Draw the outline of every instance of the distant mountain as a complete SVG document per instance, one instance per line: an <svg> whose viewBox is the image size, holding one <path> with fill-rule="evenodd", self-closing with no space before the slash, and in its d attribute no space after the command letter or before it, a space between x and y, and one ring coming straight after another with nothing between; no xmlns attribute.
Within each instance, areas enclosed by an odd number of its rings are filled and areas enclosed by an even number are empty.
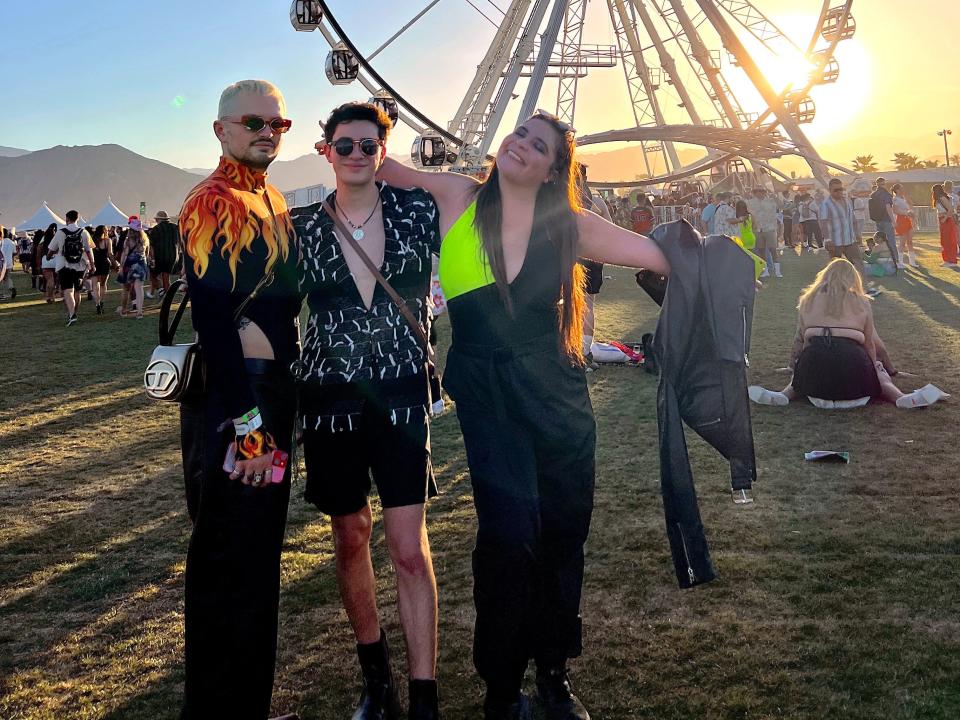
<svg viewBox="0 0 960 720"><path fill-rule="evenodd" d="M326 159L315 153L311 153L286 161L275 161L269 168L269 182L285 192L321 184L331 188L335 185L335 178L332 168ZM203 176L209 175L214 169L194 168L184 168L185 172ZM390 155L405 165L410 165L410 155Z"/></svg>
<svg viewBox="0 0 960 720"><path fill-rule="evenodd" d="M30 217L44 200L59 215L75 208L89 218L104 205L108 197L124 212L136 214L141 201L146 202L149 216L162 209L173 215L177 214L187 192L198 183L199 177L162 162L141 156L118 145L109 145L68 147L58 146L16 157L0 157L0 209L3 213L4 224L13 225Z"/></svg>
<svg viewBox="0 0 960 720"><path fill-rule="evenodd" d="M31 151L26 150L22 149L3 146L0 146L0 157L18 157L29 154Z"/></svg>
<svg viewBox="0 0 960 720"><path fill-rule="evenodd" d="M638 179L648 175L641 146L637 145L610 151L590 152L588 148L578 151L578 158L588 168L588 177L590 181L626 181ZM681 164L688 165L705 156L705 151L678 148L678 154ZM657 175L665 173L662 155L650 153L648 157L650 161L652 174Z"/></svg>

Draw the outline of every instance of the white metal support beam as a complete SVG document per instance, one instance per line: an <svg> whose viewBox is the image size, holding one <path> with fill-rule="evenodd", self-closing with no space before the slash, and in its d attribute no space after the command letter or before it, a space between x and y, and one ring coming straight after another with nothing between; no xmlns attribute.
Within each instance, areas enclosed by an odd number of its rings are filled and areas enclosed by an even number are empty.
<svg viewBox="0 0 960 720"><path fill-rule="evenodd" d="M713 0L696 0L699 5L720 35L725 48L734 55L751 81L775 115L784 131L796 146L799 153L807 162L817 180L826 185L829 180L829 174L823 161L800 127L798 122L786 109L781 98L760 70L749 53L728 23Z"/></svg>
<svg viewBox="0 0 960 720"><path fill-rule="evenodd" d="M736 129L742 128L743 124L741 120L742 111L729 89L719 67L715 64L697 29L694 25L686 11L681 0L668 0L690 46L692 54L706 75L707 81L712 88L713 94L722 109L726 120L730 126Z"/></svg>
<svg viewBox="0 0 960 720"><path fill-rule="evenodd" d="M646 32L658 54L660 65L669 78L671 83L677 92L684 107L692 122L697 125L703 124L699 113L677 70L676 63L668 51L656 28L643 0L632 0L633 5L644 27Z"/></svg>
<svg viewBox="0 0 960 720"><path fill-rule="evenodd" d="M578 82L581 73L580 68L576 67L576 63L579 59L582 40L584 23L588 0L569 0L566 16L564 21L563 36L560 52L563 63L559 71L560 76L557 100L557 116L573 126L575 117Z"/></svg>
<svg viewBox="0 0 960 720"><path fill-rule="evenodd" d="M493 138L511 99L525 62L532 52L537 31L541 24L549 5L549 0L535 0L535 4L524 26L519 38L516 49L511 58L504 77L493 100L493 106L488 115L486 126L480 144L480 156L487 154L492 144Z"/></svg>
<svg viewBox="0 0 960 720"><path fill-rule="evenodd" d="M643 56L642 47L633 22L624 0L612 0L609 6L622 56L635 117L638 126L651 124L661 126L666 124L656 93L650 78L650 72ZM662 145L665 163L668 171L679 168L681 164L673 143L667 142Z"/></svg>
<svg viewBox="0 0 960 720"><path fill-rule="evenodd" d="M448 126L449 132L460 137L468 144L477 145L486 134L491 100L502 78L532 0L513 0L507 10L499 28L484 58L478 66L476 74L468 89L460 106Z"/></svg>
<svg viewBox="0 0 960 720"><path fill-rule="evenodd" d="M539 51L521 107L518 118L518 124L522 122L536 110L540 94L559 35L560 30L567 13L569 0L554 0L554 5L545 30L541 37Z"/></svg>

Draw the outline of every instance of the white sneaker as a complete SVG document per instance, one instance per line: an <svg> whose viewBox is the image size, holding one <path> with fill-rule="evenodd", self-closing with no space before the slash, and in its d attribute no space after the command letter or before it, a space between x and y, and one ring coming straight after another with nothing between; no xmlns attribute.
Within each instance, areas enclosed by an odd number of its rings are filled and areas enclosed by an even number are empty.
<svg viewBox="0 0 960 720"><path fill-rule="evenodd" d="M789 398L782 392L768 390L760 386L750 386L748 389L748 394L751 400L755 403L764 405L781 406L785 406L789 405Z"/></svg>
<svg viewBox="0 0 960 720"><path fill-rule="evenodd" d="M760 278L769 278L770 274L768 268L764 267L763 271L762 272L759 277Z"/></svg>
<svg viewBox="0 0 960 720"><path fill-rule="evenodd" d="M780 263L775 263L774 266L774 274L776 278L783 278L781 271Z"/></svg>
<svg viewBox="0 0 960 720"><path fill-rule="evenodd" d="M443 414L445 407L445 401L441 398L435 401L431 404L430 411L431 416L437 417Z"/></svg>
<svg viewBox="0 0 960 720"><path fill-rule="evenodd" d="M939 401L948 399L952 396L944 392L932 384L931 383L900 398L896 402L897 407L907 409L930 406Z"/></svg>
<svg viewBox="0 0 960 720"><path fill-rule="evenodd" d="M150 299L154 299L154 294L148 291L147 290L144 294L145 298Z"/></svg>

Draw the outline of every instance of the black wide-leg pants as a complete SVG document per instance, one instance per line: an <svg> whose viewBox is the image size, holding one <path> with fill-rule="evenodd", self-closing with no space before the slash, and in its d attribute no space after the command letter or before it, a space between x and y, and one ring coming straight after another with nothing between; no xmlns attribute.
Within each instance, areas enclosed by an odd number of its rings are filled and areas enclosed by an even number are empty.
<svg viewBox="0 0 960 720"><path fill-rule="evenodd" d="M455 400L471 474L478 525L473 561L476 614L474 657L476 668L492 694L508 697L518 693L530 658L541 664L556 664L582 654L580 607L584 570L584 552L593 506L595 446L595 423L582 369L572 367L557 352L481 360L449 359L444 381Z"/></svg>
<svg viewBox="0 0 960 720"><path fill-rule="evenodd" d="M290 466L282 484L255 488L230 479L222 467L226 449L234 434L232 423L218 431L226 416L222 402L213 394L196 405L181 405L183 453L188 509L194 524L185 567L185 694L181 720L221 717L233 720L265 720L269 715L276 657L281 553L290 489ZM264 424L281 450L290 453L296 409L294 384L288 373L262 362L251 379Z"/></svg>

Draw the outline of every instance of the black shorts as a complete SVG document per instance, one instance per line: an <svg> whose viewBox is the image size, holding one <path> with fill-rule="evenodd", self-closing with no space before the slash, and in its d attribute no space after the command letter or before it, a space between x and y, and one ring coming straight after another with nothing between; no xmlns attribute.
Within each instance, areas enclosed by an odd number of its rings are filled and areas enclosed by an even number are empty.
<svg viewBox="0 0 960 720"><path fill-rule="evenodd" d="M85 272L67 267L63 267L58 272L58 277L61 289L66 290L72 289L77 292L81 291Z"/></svg>
<svg viewBox="0 0 960 720"><path fill-rule="evenodd" d="M151 270L151 275L158 276L161 274L169 274L173 272L173 267L174 263L172 259L156 259L154 266Z"/></svg>
<svg viewBox="0 0 960 720"><path fill-rule="evenodd" d="M342 516L356 513L366 505L371 486L371 473L377 487L382 507L389 508L420 504L437 494L430 453L429 421L425 413L420 413L408 423L393 424L389 412L373 402L366 402L358 417L351 416L349 424L353 429L334 430L329 422L321 422L319 428L308 426L303 432L303 450L307 472L305 499L327 515Z"/></svg>
<svg viewBox="0 0 960 720"><path fill-rule="evenodd" d="M595 295L600 292L603 282L603 264L595 261L580 258L579 262L583 267L585 271L585 292L591 295Z"/></svg>

